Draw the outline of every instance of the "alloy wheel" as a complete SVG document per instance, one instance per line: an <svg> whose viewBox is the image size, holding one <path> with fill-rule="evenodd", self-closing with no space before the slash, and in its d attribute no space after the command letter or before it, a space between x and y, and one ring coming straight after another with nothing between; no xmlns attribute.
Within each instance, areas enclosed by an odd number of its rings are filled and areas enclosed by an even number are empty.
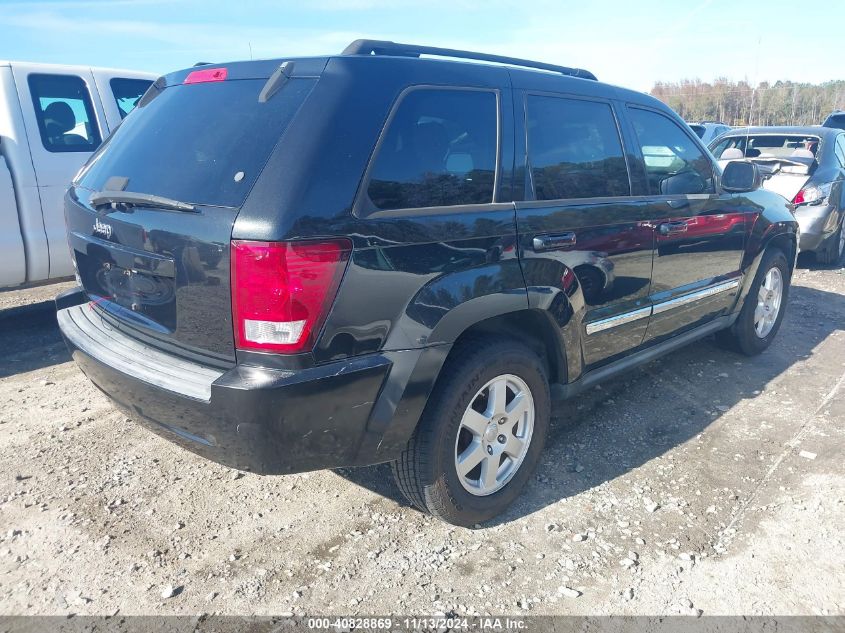
<svg viewBox="0 0 845 633"><path fill-rule="evenodd" d="M760 338L765 338L772 330L777 320L780 311L783 294L783 278L779 267L772 267L767 272L759 289L757 304L754 314L754 325L756 334Z"/></svg>
<svg viewBox="0 0 845 633"><path fill-rule="evenodd" d="M495 377L484 385L471 400L461 420L455 444L455 465L459 480L467 491L476 496L487 496L503 488L514 476L524 460L529 448L534 427L535 403L528 385L518 376L507 374Z"/></svg>

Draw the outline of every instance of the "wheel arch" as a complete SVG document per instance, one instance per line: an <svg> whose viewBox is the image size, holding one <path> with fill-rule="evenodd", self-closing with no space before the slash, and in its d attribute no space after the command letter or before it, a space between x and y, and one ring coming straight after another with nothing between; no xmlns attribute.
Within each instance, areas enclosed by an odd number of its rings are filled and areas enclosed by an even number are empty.
<svg viewBox="0 0 845 633"><path fill-rule="evenodd" d="M546 368L550 385L567 382L568 370L567 354L571 352L571 346L567 345L567 333L573 327L560 326L549 312L537 309L524 308L492 315L467 325L451 343L437 344L422 349L392 354L395 365L387 382L396 381L384 387L374 410L376 414L368 425L371 435L361 448L362 454L376 454L376 461L389 461L397 458L418 425L429 397L448 362L474 341L489 336L514 340L526 345L540 357Z"/></svg>
<svg viewBox="0 0 845 633"><path fill-rule="evenodd" d="M568 375L566 355L563 350L564 343L561 331L547 313L537 309L528 308L491 317L480 321L466 328L456 339L449 356L460 352L461 347L490 336L515 340L527 346L541 358L547 371L547 376L550 383L566 383Z"/></svg>
<svg viewBox="0 0 845 633"><path fill-rule="evenodd" d="M734 313L738 313L741 309L755 278L764 255L770 248L778 248L784 252L790 267L790 275L794 272L798 253L798 244L797 221L772 223L765 226L765 230L759 233L752 231L749 248L746 252L747 260L744 270L743 282L734 309Z"/></svg>

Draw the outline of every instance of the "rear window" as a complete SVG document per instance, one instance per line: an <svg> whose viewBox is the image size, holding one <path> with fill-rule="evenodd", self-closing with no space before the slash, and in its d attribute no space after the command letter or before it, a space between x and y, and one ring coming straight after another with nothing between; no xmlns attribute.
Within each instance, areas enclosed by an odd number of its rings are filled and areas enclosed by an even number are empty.
<svg viewBox="0 0 845 633"><path fill-rule="evenodd" d="M137 103L152 83L150 80L122 78L112 78L109 83L122 120L136 107Z"/></svg>
<svg viewBox="0 0 845 633"><path fill-rule="evenodd" d="M263 104L257 100L266 79L222 81L168 87L125 120L103 147L91 160L79 183L83 187L96 191L102 190L110 177L128 178L127 191L152 194L193 204L238 207L242 204L276 144L317 80L312 78L292 78L277 93Z"/></svg>
<svg viewBox="0 0 845 633"><path fill-rule="evenodd" d="M699 138L703 138L705 133L706 129L703 125L690 125L690 127L693 131Z"/></svg>
<svg viewBox="0 0 845 633"><path fill-rule="evenodd" d="M808 151L815 155L820 147L820 140L819 136L799 135L789 135L765 134L763 135L739 135L722 138L712 149L712 153L716 158L720 158L723 152L728 149L735 148L743 152L744 156L748 158L789 158L795 156L799 157Z"/></svg>

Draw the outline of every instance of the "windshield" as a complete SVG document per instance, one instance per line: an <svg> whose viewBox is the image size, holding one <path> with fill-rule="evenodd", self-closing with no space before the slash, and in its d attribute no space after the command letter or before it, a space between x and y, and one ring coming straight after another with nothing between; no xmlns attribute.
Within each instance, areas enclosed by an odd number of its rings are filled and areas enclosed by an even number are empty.
<svg viewBox="0 0 845 633"><path fill-rule="evenodd" d="M125 191L155 195L191 204L236 207L241 206L274 147L317 79L292 78L277 94L263 104L257 100L266 79L223 81L167 87L148 103L137 108L132 116L126 118L112 136L91 159L78 184L93 191L101 191L110 177L128 178Z"/></svg>
<svg viewBox="0 0 845 633"><path fill-rule="evenodd" d="M769 134L755 135L724 136L711 150L716 158L720 158L727 149L735 148L741 151L746 158L788 158L805 156L808 150L814 157L819 149L820 141L819 136L805 135L783 135Z"/></svg>

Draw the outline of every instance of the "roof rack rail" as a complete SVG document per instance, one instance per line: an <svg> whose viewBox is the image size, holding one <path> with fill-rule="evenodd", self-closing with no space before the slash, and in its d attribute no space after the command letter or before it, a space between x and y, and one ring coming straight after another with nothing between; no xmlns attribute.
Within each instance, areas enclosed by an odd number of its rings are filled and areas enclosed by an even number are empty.
<svg viewBox="0 0 845 633"><path fill-rule="evenodd" d="M390 41L360 39L354 41L343 50L342 55L383 55L409 57L418 57L425 55L484 61L555 72L570 76L593 80L597 80L595 75L590 71L523 59L497 55L453 49L397 43Z"/></svg>

